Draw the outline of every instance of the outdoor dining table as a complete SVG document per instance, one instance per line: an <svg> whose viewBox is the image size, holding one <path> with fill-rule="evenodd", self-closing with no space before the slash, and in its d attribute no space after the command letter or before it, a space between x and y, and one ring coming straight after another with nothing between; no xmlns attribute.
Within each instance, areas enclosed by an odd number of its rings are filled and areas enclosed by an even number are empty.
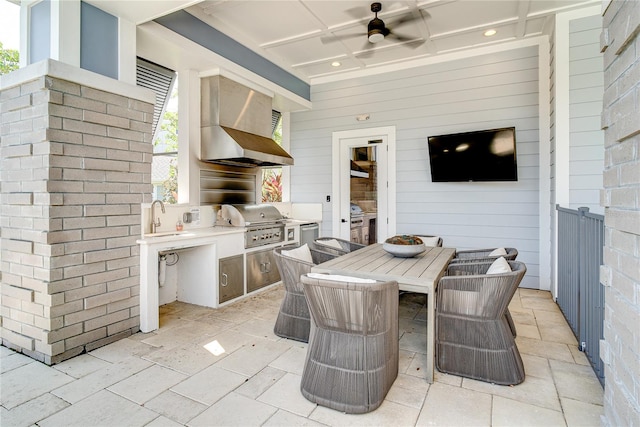
<svg viewBox="0 0 640 427"><path fill-rule="evenodd" d="M381 281L397 280L400 291L405 291L427 294L427 364L425 373L427 382L433 383L434 375L435 335L435 290L439 280L445 272L449 263L455 254L455 248L435 247L427 247L425 252L410 258L395 257L383 249L383 244L377 243L349 253L312 267L312 273L325 273L375 279Z"/></svg>

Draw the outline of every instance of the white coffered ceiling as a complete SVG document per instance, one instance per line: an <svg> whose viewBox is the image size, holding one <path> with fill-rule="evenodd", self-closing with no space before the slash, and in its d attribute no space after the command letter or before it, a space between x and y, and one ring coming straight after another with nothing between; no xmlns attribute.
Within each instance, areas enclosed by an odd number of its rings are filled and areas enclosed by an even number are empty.
<svg viewBox="0 0 640 427"><path fill-rule="evenodd" d="M158 17L182 9L227 35L284 69L306 81L356 70L367 70L386 64L401 64L409 61L542 35L549 30L554 14L584 7L601 6L601 0L436 0L382 1L382 10L378 15L394 33L403 36L403 41L388 37L376 44L367 42L367 23L375 16L371 11L371 1L292 0L276 1L268 0L142 1L87 0L92 4L106 11L141 25ZM489 29L498 31L492 38L482 34ZM410 16L414 19L394 25L399 20L405 20ZM335 61L340 63L339 67L331 66Z"/></svg>

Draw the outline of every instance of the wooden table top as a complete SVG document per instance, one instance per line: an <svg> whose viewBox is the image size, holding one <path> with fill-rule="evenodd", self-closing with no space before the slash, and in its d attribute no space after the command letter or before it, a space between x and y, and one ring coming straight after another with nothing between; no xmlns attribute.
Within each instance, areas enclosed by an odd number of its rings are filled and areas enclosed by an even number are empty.
<svg viewBox="0 0 640 427"><path fill-rule="evenodd" d="M438 281L445 271L455 252L455 248L429 247L423 253L411 258L395 257L384 250L382 244L377 243L312 267L313 272L349 275L387 281L394 280L399 283L400 290L414 292L432 294Z"/></svg>

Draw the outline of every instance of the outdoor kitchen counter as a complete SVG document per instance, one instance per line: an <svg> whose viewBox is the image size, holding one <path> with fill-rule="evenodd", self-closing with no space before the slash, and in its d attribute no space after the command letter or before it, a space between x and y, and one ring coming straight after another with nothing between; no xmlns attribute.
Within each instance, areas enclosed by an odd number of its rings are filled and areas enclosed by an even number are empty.
<svg viewBox="0 0 640 427"><path fill-rule="evenodd" d="M159 328L159 313L158 258L160 254L170 251L181 251L180 262L180 286L178 290L179 300L186 302L212 307L217 305L217 288L215 284L217 277L217 260L221 257L243 252L245 227L231 227L213 226L177 232L163 232L147 235L136 241L140 246L140 328L142 332L149 332Z"/></svg>
<svg viewBox="0 0 640 427"><path fill-rule="evenodd" d="M197 228L189 230L177 231L161 232L153 234L146 234L136 242L141 245L151 245L171 243L192 243L191 240L215 237L228 234L242 234L247 230L242 227L235 227L213 226L211 227L201 228Z"/></svg>

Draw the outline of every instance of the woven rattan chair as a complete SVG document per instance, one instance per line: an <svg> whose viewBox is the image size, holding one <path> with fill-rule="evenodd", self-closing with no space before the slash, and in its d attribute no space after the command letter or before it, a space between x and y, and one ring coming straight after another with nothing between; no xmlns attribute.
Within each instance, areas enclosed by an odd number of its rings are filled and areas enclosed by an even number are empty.
<svg viewBox="0 0 640 427"><path fill-rule="evenodd" d="M489 275L485 274L491 263L471 263L449 264L448 274L440 279L436 295L436 367L442 372L503 385L513 385L521 383L525 377L524 367L506 316L507 307L526 271L525 263L509 261L512 272Z"/></svg>
<svg viewBox="0 0 640 427"><path fill-rule="evenodd" d="M291 245L274 249L275 261L283 283L285 292L274 328L274 333L278 336L308 343L310 327L310 317L307 303L300 280L300 275L310 272L314 265L333 259L336 255L321 251L312 244L309 247L313 262L311 263L287 256L282 254L282 250L296 249L297 245Z"/></svg>
<svg viewBox="0 0 640 427"><path fill-rule="evenodd" d="M302 281L309 305L312 320L311 333L301 383L301 393L310 401L340 411L353 414L370 412L380 406L398 374L399 349L398 334L398 285L396 281L386 282L362 283L343 282L302 276Z"/></svg>
<svg viewBox="0 0 640 427"><path fill-rule="evenodd" d="M333 253L337 255L343 255L362 248L366 247L366 245L348 241L347 240L331 237L322 237L314 239L314 242L317 246L317 248L329 253Z"/></svg>
<svg viewBox="0 0 640 427"><path fill-rule="evenodd" d="M472 263L481 262L492 262L501 256L505 258L508 261L512 261L516 260L518 253L517 249L513 248L505 248L507 255L500 255L490 256L489 254L497 248L491 248L489 249L481 249L458 251L450 263L459 263L468 262ZM505 316L514 337L517 337L517 331L510 311L507 309Z"/></svg>
<svg viewBox="0 0 640 427"><path fill-rule="evenodd" d="M505 248L507 255L500 255L490 256L489 254L497 248L492 248L490 249L480 249L457 251L451 263L474 262L492 262L501 256L505 258L508 261L512 261L516 259L518 255L517 249L513 248Z"/></svg>

